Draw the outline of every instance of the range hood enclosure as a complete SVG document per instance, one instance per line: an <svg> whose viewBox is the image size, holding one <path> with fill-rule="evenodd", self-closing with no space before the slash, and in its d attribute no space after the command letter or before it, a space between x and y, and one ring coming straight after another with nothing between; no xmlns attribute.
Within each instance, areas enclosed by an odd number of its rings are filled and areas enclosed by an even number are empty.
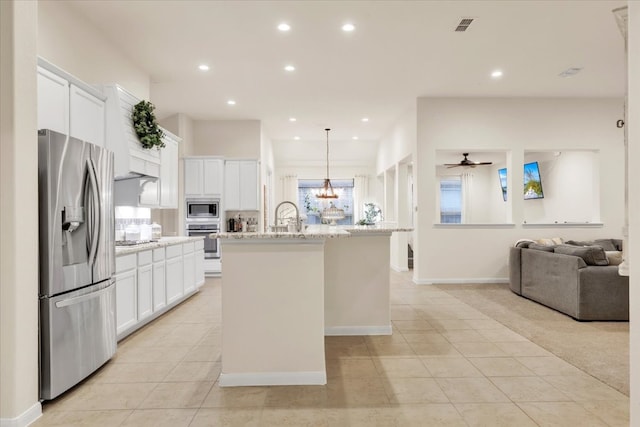
<svg viewBox="0 0 640 427"><path fill-rule="evenodd" d="M140 100L117 84L106 84L97 86L107 98L106 105L106 148L114 152L114 180L128 179L138 177L149 177L158 178L160 174L160 151L156 149L147 149L143 148L133 128L132 115L133 108Z"/></svg>

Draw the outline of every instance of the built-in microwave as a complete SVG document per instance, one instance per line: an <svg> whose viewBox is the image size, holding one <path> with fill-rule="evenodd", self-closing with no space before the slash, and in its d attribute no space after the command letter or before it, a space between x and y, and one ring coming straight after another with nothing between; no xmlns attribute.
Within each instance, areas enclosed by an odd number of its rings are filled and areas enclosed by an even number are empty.
<svg viewBox="0 0 640 427"><path fill-rule="evenodd" d="M219 220L219 215L220 199L186 199L186 216L187 220Z"/></svg>

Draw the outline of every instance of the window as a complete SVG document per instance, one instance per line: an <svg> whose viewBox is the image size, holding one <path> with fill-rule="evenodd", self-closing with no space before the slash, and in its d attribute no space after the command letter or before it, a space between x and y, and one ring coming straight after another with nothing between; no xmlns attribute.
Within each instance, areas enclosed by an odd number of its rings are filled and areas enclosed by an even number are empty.
<svg viewBox="0 0 640 427"><path fill-rule="evenodd" d="M462 193L460 177L440 177L440 223L462 223Z"/></svg>
<svg viewBox="0 0 640 427"><path fill-rule="evenodd" d="M307 224L322 224L321 211L332 203L335 207L343 209L345 213L345 218L337 222L338 225L353 225L353 193L354 179L342 180L331 180L334 191L338 195L338 199L319 199L315 196L323 189L324 180L312 180L298 179L298 206L300 206L300 215L307 215Z"/></svg>

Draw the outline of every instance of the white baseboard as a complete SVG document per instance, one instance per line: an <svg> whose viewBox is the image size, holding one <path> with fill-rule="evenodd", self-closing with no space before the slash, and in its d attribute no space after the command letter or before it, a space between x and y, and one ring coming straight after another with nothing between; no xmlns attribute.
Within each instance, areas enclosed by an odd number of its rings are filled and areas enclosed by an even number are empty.
<svg viewBox="0 0 640 427"><path fill-rule="evenodd" d="M25 427L29 425L38 419L42 414L42 406L40 402L37 402L24 412L18 416L14 418L0 418L0 427Z"/></svg>
<svg viewBox="0 0 640 427"><path fill-rule="evenodd" d="M219 379L219 385L222 387L247 386L289 385L327 385L326 371L304 371L302 372L278 372L236 373L221 373Z"/></svg>
<svg viewBox="0 0 640 427"><path fill-rule="evenodd" d="M350 326L328 327L325 328L325 336L338 336L367 335L392 335L392 325L385 325L383 326Z"/></svg>
<svg viewBox="0 0 640 427"><path fill-rule="evenodd" d="M390 267L393 270L397 272L404 272L409 271L408 265L403 267L397 265L391 264Z"/></svg>
<svg viewBox="0 0 640 427"><path fill-rule="evenodd" d="M509 278L474 278L470 279L466 278L448 279L417 279L413 278L413 283L420 285L445 284L486 284L505 283L509 283Z"/></svg>

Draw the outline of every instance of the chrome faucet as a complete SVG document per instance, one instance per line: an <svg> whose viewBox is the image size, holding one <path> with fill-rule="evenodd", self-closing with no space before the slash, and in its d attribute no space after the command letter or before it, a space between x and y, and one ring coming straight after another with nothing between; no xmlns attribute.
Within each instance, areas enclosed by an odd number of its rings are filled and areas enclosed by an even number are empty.
<svg viewBox="0 0 640 427"><path fill-rule="evenodd" d="M289 204L293 206L295 210L296 214L296 231L300 232L301 230L301 225L298 207L297 206L296 204L290 201L283 201L276 206L274 216L274 222L277 227L278 223L278 211L280 207L284 204Z"/></svg>

